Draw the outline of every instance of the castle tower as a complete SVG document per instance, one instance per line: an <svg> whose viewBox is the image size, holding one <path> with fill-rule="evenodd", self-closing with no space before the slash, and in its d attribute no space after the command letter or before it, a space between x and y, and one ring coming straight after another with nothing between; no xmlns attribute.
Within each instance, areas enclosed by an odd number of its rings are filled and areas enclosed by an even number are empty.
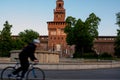
<svg viewBox="0 0 120 80"><path fill-rule="evenodd" d="M65 52L66 46L67 45L66 42L66 34L64 33L64 29L66 25L65 20L65 16L64 1L62 0L57 0L56 3L56 8L54 10L54 20L49 22L47 22L48 26L48 49L51 51L57 51L63 53L61 52Z"/></svg>
<svg viewBox="0 0 120 80"><path fill-rule="evenodd" d="M56 3L56 9L54 9L54 21L60 22L63 21L64 23L65 19L65 13L64 4L63 0L57 0Z"/></svg>

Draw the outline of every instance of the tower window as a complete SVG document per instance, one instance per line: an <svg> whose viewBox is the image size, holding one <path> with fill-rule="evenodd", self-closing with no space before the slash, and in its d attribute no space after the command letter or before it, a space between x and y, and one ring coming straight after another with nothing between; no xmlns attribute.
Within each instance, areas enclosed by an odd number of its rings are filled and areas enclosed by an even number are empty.
<svg viewBox="0 0 120 80"><path fill-rule="evenodd" d="M59 5L60 9L62 6L60 3Z"/></svg>
<svg viewBox="0 0 120 80"><path fill-rule="evenodd" d="M52 40L52 37L49 38Z"/></svg>
<svg viewBox="0 0 120 80"><path fill-rule="evenodd" d="M63 37L60 38L63 40Z"/></svg>

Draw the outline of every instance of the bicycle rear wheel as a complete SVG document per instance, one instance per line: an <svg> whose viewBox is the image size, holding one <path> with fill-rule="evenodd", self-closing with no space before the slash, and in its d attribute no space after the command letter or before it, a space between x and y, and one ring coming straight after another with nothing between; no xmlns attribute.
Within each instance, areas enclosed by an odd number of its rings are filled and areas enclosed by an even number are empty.
<svg viewBox="0 0 120 80"><path fill-rule="evenodd" d="M10 76L15 69L13 68L15 67L7 67L3 69L1 73L1 80L12 80Z"/></svg>
<svg viewBox="0 0 120 80"><path fill-rule="evenodd" d="M29 70L28 71L26 75L26 80L45 80L45 74L43 70L39 68L35 67Z"/></svg>

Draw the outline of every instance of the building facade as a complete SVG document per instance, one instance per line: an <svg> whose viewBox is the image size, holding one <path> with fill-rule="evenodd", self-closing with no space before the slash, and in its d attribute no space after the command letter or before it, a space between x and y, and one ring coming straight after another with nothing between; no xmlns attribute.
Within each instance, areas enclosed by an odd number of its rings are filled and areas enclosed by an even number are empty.
<svg viewBox="0 0 120 80"><path fill-rule="evenodd" d="M117 36L99 36L96 40L95 38L94 44L94 48L97 50L98 54L105 53L106 53L110 54L114 56L114 48L115 46L114 45L116 37Z"/></svg>

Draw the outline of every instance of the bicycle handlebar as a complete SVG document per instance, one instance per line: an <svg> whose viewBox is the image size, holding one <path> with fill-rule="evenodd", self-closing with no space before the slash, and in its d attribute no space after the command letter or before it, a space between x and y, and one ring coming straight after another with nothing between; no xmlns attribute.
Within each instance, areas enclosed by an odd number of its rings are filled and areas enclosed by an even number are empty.
<svg viewBox="0 0 120 80"><path fill-rule="evenodd" d="M30 61L30 63L28 64L32 65L36 65L40 62L38 61L39 62L34 61ZM19 62L19 58L14 58L17 62L18 64Z"/></svg>

